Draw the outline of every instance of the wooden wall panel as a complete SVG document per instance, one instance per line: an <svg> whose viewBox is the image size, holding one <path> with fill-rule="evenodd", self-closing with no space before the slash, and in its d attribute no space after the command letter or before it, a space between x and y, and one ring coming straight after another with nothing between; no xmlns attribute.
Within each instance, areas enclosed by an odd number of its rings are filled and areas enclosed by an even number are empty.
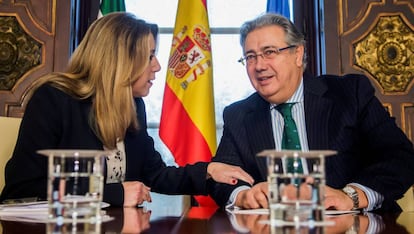
<svg viewBox="0 0 414 234"><path fill-rule="evenodd" d="M326 51L325 57L326 65L326 73L331 74L362 73L369 77L376 90L377 95L385 106L396 119L397 123L410 139L414 142L413 116L414 96L414 5L413 1L403 0L324 0L324 31Z"/></svg>
<svg viewBox="0 0 414 234"><path fill-rule="evenodd" d="M31 83L36 79L45 74L55 71L62 71L67 63L70 53L69 49L70 31L71 25L70 21L71 7L71 1L43 0L4 0L0 2L0 106L0 116L12 116L21 117L23 113L22 103L29 88Z"/></svg>

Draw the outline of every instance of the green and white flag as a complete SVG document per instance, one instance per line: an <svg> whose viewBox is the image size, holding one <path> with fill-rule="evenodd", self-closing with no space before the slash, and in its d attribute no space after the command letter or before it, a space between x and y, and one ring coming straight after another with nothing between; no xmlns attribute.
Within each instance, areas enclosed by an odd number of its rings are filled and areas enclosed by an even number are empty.
<svg viewBox="0 0 414 234"><path fill-rule="evenodd" d="M124 0L101 0L100 9L98 16L98 18L109 13L114 12L126 11L125 2Z"/></svg>

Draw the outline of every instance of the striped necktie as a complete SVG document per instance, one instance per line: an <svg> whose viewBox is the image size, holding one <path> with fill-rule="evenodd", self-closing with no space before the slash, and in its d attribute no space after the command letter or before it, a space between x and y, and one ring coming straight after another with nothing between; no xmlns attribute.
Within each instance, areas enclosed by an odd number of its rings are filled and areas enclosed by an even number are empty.
<svg viewBox="0 0 414 234"><path fill-rule="evenodd" d="M276 109L280 112L284 119L284 124L282 140L282 149L295 150L301 150L301 147L297 128L294 119L292 118L292 114L291 109L295 103L284 103L276 106ZM300 157L296 161L292 158L288 161L287 170L289 172L294 172L303 173L303 169Z"/></svg>

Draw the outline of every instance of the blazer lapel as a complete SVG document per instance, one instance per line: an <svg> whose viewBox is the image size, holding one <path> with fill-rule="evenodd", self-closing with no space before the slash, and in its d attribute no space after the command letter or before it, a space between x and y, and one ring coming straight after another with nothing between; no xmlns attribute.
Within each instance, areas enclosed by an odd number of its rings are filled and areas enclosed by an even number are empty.
<svg viewBox="0 0 414 234"><path fill-rule="evenodd" d="M253 101L254 105L251 109L251 112L247 113L244 125L246 128L248 136L248 143L250 145L258 166L263 179L267 179L267 171L266 158L261 157L257 157L256 154L266 149L275 149L274 138L271 124L269 104L257 95L257 101Z"/></svg>
<svg viewBox="0 0 414 234"><path fill-rule="evenodd" d="M332 108L333 102L322 95L327 92L327 88L320 78L314 78L304 77L304 99L305 117L307 134L309 150L327 150L329 143L328 127L330 123L330 115Z"/></svg>

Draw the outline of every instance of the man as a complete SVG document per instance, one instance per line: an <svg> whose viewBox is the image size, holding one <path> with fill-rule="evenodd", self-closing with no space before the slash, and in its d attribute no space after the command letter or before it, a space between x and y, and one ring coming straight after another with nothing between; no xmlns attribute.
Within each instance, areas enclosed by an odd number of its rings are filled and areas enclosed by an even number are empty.
<svg viewBox="0 0 414 234"><path fill-rule="evenodd" d="M236 185L211 184L211 195L220 206L233 205L244 208L253 208L268 207L267 192L268 193L266 160L255 155L265 149L281 150L282 135L284 120L277 107L284 103L293 103L292 114L298 130L301 150L336 150L339 154L326 158L326 176L325 207L341 210L350 210L354 209L400 211L396 202L414 182L414 150L412 144L398 127L375 96L373 87L364 75L351 75L339 76L325 75L316 78L304 73L306 67L305 38L289 20L282 16L274 14L266 14L244 24L241 29L241 44L244 56L240 61L244 62L251 83L257 92L245 99L226 107L223 114L224 122L223 136L213 160L240 166L254 178L256 183L253 187L240 183Z"/></svg>

